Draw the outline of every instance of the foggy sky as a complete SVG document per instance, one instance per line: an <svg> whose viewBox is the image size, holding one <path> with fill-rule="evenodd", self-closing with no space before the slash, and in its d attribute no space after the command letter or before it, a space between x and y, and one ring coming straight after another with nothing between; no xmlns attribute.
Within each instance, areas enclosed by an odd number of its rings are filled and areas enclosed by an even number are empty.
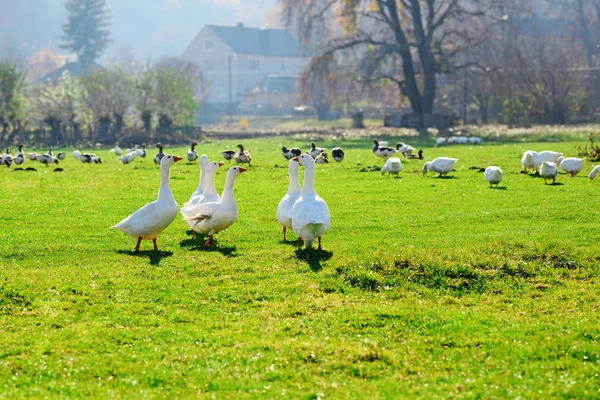
<svg viewBox="0 0 600 400"><path fill-rule="evenodd" d="M276 0L107 0L108 7L112 15L111 28L113 44L105 53L101 61L107 61L116 57L120 59L136 58L143 61L148 59L157 60L164 57L179 56L205 24L233 25L239 22L254 26L261 26L268 10L276 4ZM19 58L26 58L39 49L49 48L58 53L65 54L64 50L60 49L62 30L61 25L66 22L66 12L64 8L64 0L0 0L0 57L10 55Z"/></svg>

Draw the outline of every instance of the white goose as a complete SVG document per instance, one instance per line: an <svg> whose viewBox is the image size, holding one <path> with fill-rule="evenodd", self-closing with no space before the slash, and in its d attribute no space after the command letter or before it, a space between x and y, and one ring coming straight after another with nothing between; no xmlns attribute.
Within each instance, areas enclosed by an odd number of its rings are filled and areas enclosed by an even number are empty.
<svg viewBox="0 0 600 400"><path fill-rule="evenodd" d="M198 213L194 207L207 202L219 202L221 199L216 190L214 176L219 168L225 164L218 162L211 162L206 165L205 180L205 185L202 194L191 198L182 208L181 212L184 217L190 217L194 216Z"/></svg>
<svg viewBox="0 0 600 400"><path fill-rule="evenodd" d="M589 179L593 180L600 171L600 165L596 165L592 170L589 175Z"/></svg>
<svg viewBox="0 0 600 400"><path fill-rule="evenodd" d="M563 156L563 153L551 151L542 151L537 154L537 157L538 165L545 161L549 161L551 162L558 163L558 159L562 156Z"/></svg>
<svg viewBox="0 0 600 400"><path fill-rule="evenodd" d="M117 156L121 156L122 154L122 150L119 146L117 141L115 144L115 147L112 149L110 150Z"/></svg>
<svg viewBox="0 0 600 400"><path fill-rule="evenodd" d="M299 163L290 159L289 166L289 170L288 172L290 181L287 193L281 200L278 206L277 213L277 218L283 229L284 242L287 241L286 232L288 228L293 230L292 223L292 209L297 199L299 198L301 189L299 179Z"/></svg>
<svg viewBox="0 0 600 400"><path fill-rule="evenodd" d="M497 188L503 177L503 172L501 168L497 166L490 166L485 169L484 175L485 179L490 183L490 189L492 186L492 184L495 184Z"/></svg>
<svg viewBox="0 0 600 400"><path fill-rule="evenodd" d="M428 170L430 170L438 173L440 177L448 173L453 170L455 164L458 159L443 157L439 157L430 162L426 162L423 167L422 171L424 176Z"/></svg>
<svg viewBox="0 0 600 400"><path fill-rule="evenodd" d="M235 180L239 175L247 170L247 169L238 166L234 166L229 169L226 180L221 202L212 202L204 203L196 207L197 215L184 218L189 224L191 221L191 228L194 232L208 235L208 239L203 246L210 246L214 245L213 235L221 231L226 229L236 222L238 215L238 210L236 201L234 195L234 186Z"/></svg>
<svg viewBox="0 0 600 400"><path fill-rule="evenodd" d="M173 164L183 159L173 155L166 155L161 161L161 178L159 191L157 200L144 206L111 228L117 229L137 239L137 244L134 251L140 251L140 244L142 240L152 240L154 245L154 250L158 250L156 240L159 234L172 223L178 213L178 206L173 196L170 186L170 169Z"/></svg>
<svg viewBox="0 0 600 400"><path fill-rule="evenodd" d="M549 161L545 161L541 163L540 170L539 172L541 177L544 178L545 184L547 180L548 179L552 179L552 182L555 183L556 176L558 175L558 166L553 162Z"/></svg>
<svg viewBox="0 0 600 400"><path fill-rule="evenodd" d="M200 157L200 174L198 186L191 196L190 200L197 196L199 196L203 194L206 183L206 168L208 164L209 163L208 158L205 154Z"/></svg>
<svg viewBox="0 0 600 400"><path fill-rule="evenodd" d="M572 177L576 176L583 168L584 163L584 159L572 157L570 158L559 157L558 161L561 169Z"/></svg>
<svg viewBox="0 0 600 400"><path fill-rule="evenodd" d="M398 176L398 174L402 169L402 164L400 159L396 157L390 157L392 158L388 158L381 170L382 175L383 175L388 172L388 175L392 175Z"/></svg>
<svg viewBox="0 0 600 400"><path fill-rule="evenodd" d="M521 160L522 170L523 172L527 172L527 170L532 169L530 170L536 171L538 167L538 153L534 151L529 150L524 152Z"/></svg>
<svg viewBox="0 0 600 400"><path fill-rule="evenodd" d="M293 206L292 213L292 226L295 233L298 237L299 248L303 239L306 248L312 248L313 244L314 238L318 238L318 249L322 251L321 242L321 238L329 229L331 222L330 213L327 204L323 199L319 197L314 188L316 173L316 167L314 159L308 154L302 154L301 156L293 158L292 160L298 162L304 166L304 185L301 190L300 196Z"/></svg>

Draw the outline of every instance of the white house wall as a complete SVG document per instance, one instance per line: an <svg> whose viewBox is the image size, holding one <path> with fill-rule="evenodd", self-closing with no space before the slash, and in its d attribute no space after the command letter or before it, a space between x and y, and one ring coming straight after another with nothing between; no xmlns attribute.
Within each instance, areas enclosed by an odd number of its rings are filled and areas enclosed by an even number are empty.
<svg viewBox="0 0 600 400"><path fill-rule="evenodd" d="M183 53L182 59L195 63L201 68L208 87L207 94L204 100L207 103L225 103L229 101L229 76L228 59L231 58L231 70L232 76L231 89L233 102L240 102L240 93L250 89L263 80L270 76L280 76L297 77L308 62L307 58L269 57L237 54L209 28L205 27Z"/></svg>

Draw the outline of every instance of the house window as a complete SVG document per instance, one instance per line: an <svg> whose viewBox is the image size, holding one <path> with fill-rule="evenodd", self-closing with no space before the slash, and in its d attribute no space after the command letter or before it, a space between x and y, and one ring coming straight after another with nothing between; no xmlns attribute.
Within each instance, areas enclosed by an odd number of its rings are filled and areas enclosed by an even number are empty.
<svg viewBox="0 0 600 400"><path fill-rule="evenodd" d="M255 59L251 59L250 61L249 59L249 70L256 70L256 71L260 70L260 61Z"/></svg>
<svg viewBox="0 0 600 400"><path fill-rule="evenodd" d="M215 46L214 45L214 41L212 40L207 40L204 42L205 46L205 50L210 51L214 50Z"/></svg>

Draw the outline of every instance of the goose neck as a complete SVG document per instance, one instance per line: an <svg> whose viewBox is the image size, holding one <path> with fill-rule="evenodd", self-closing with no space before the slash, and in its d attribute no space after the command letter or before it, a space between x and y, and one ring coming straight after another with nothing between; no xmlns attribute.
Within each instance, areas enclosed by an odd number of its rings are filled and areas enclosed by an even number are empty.
<svg viewBox="0 0 600 400"><path fill-rule="evenodd" d="M221 198L222 196L222 202L227 204L231 203L235 203L234 192L234 185L236 177L234 174L229 173L227 176L223 192Z"/></svg>
<svg viewBox="0 0 600 400"><path fill-rule="evenodd" d="M316 172L316 168L310 165L305 167L304 176L304 183L301 194L306 195L315 195L316 193L314 188Z"/></svg>
<svg viewBox="0 0 600 400"><path fill-rule="evenodd" d="M174 202L174 198L170 186L170 166L165 166L161 168L161 176L160 187L159 191L158 200L167 200L172 199Z"/></svg>

